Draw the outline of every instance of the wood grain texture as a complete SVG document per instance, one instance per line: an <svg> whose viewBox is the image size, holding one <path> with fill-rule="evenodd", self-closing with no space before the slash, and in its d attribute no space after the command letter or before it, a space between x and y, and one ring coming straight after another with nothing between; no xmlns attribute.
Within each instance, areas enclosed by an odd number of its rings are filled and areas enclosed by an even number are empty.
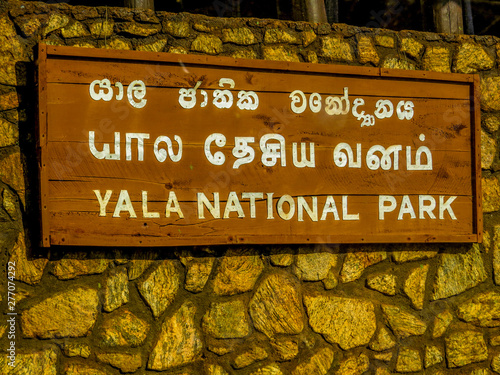
<svg viewBox="0 0 500 375"><path fill-rule="evenodd" d="M187 56L125 51L84 50L65 47L40 46L47 54L39 54L39 75L46 78L46 90L39 91L39 112L42 197L43 245L128 246L170 246L235 243L307 243L476 242L482 237L480 174L480 114L477 76L355 67L245 60L202 56ZM259 139L270 133L284 138L284 165L265 166ZM159 136L180 137L183 149L180 161L158 161L154 149L155 141ZM394 166L394 153L387 169L369 169L369 148L378 145L383 147L400 146L398 168ZM357 98L365 100L358 113L373 115L380 100L389 100L395 109L391 118L375 118L374 126L362 126L362 118L356 118L352 109ZM333 151L340 142L361 148L361 166L354 168L336 165ZM91 82L104 79L123 84L124 96L117 101L118 88L114 86L111 101L93 100L88 92ZM408 170L406 147L410 147L413 163L417 149L424 146L431 150L432 170ZM120 133L120 160L97 159L89 150L89 131L94 133L96 150L114 149L115 133ZM135 79L145 82L147 104L141 108L133 108L127 97L127 88ZM294 166L293 143L300 148L301 142L315 149L315 167ZM210 145L210 153L222 152L226 161L221 165L212 165L204 151L206 139L215 132L226 136L225 146ZM235 168L237 137L252 137L253 160ZM347 87L350 109L347 114L329 115L325 110L328 97L343 97ZM255 91L260 104L256 110L237 109L238 92ZM193 88L198 81L197 104L193 109L181 108L178 90ZM130 161L126 157L126 136L129 132L145 134L143 160L138 160L138 142L132 140ZM231 108L217 108L213 102L215 90L229 89L235 100ZM290 93L301 89L309 103L302 113L292 113ZM395 106L408 101L413 102L414 114L409 120L397 118ZM201 193L216 207L214 192L220 195L220 212L213 214L198 200ZM167 218L166 211L171 192L175 193L183 218L173 211ZM396 206L381 219L380 196L387 196ZM220 78L234 79L235 87L220 86ZM322 109L312 111L314 96L321 99ZM254 207L244 193L258 193ZM95 189L102 199L109 190L109 202L99 204ZM201 89L209 99L206 106L201 106ZM131 204L123 208L125 195ZM425 209L435 201L435 207Z"/></svg>

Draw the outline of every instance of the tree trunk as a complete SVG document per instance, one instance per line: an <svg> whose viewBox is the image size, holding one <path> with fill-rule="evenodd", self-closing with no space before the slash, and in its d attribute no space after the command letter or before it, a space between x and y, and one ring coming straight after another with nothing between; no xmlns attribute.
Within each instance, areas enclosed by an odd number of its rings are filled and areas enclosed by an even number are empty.
<svg viewBox="0 0 500 375"><path fill-rule="evenodd" d="M325 0L325 5L327 17L329 23L338 23L339 21L339 15L338 0Z"/></svg>
<svg viewBox="0 0 500 375"><path fill-rule="evenodd" d="M125 0L125 7L133 8L138 9L149 9L154 10L154 0Z"/></svg>
<svg viewBox="0 0 500 375"><path fill-rule="evenodd" d="M463 17L462 4L461 0L436 0L434 4L434 19L437 32L442 33L463 34L464 30L463 23Z"/></svg>
<svg viewBox="0 0 500 375"><path fill-rule="evenodd" d="M324 0L306 0L306 4L307 18L309 22L328 22L326 14L325 5Z"/></svg>

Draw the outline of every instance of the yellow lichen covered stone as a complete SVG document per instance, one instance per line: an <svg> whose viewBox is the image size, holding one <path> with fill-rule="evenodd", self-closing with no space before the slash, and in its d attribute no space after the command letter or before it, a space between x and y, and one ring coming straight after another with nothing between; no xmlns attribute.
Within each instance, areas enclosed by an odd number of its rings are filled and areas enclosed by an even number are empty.
<svg viewBox="0 0 500 375"><path fill-rule="evenodd" d="M488 70L493 68L494 62L493 58L487 54L485 50L481 46L474 43L464 43L459 46L456 54L454 63L453 67L455 72L462 73L474 73L480 71Z"/></svg>
<svg viewBox="0 0 500 375"><path fill-rule="evenodd" d="M484 131L481 131L481 169L490 169L493 163L495 157L497 153L497 148L498 146L497 141Z"/></svg>
<svg viewBox="0 0 500 375"><path fill-rule="evenodd" d="M493 176L489 177L482 178L483 205L483 212L494 212L500 210L500 186L499 182L497 178Z"/></svg>
<svg viewBox="0 0 500 375"><path fill-rule="evenodd" d="M396 362L396 371L405 373L412 372L417 372L423 369L421 356L419 351L411 348L404 347L400 349Z"/></svg>
<svg viewBox="0 0 500 375"><path fill-rule="evenodd" d="M428 47L425 51L423 58L423 66L425 70L448 73L451 72L451 67L450 69L451 61L451 56L450 52L448 48L440 47Z"/></svg>
<svg viewBox="0 0 500 375"><path fill-rule="evenodd" d="M401 41L401 51L414 58L417 59L419 58L424 47L423 44L412 38L403 38Z"/></svg>
<svg viewBox="0 0 500 375"><path fill-rule="evenodd" d="M481 108L485 111L496 111L500 110L500 77L487 77L482 79L481 80Z"/></svg>
<svg viewBox="0 0 500 375"><path fill-rule="evenodd" d="M159 39L153 42L141 44L136 47L136 50L141 51L158 52L162 52L167 44L167 40L165 39Z"/></svg>
<svg viewBox="0 0 500 375"><path fill-rule="evenodd" d="M45 36L54 31L64 27L68 24L70 20L69 17L63 14L62 14L55 13L50 16L48 21L44 28L43 32L44 36Z"/></svg>
<svg viewBox="0 0 500 375"><path fill-rule="evenodd" d="M185 21L167 21L164 27L166 32L173 36L181 38L185 38L189 36L191 31L191 29L189 23Z"/></svg>
<svg viewBox="0 0 500 375"><path fill-rule="evenodd" d="M300 44L302 41L298 34L294 31L274 28L266 30L264 37L264 42L268 44L278 43L295 44Z"/></svg>
<svg viewBox="0 0 500 375"><path fill-rule="evenodd" d="M87 29L81 22L76 21L61 29L61 33L64 38L72 38L88 36L89 35L89 31Z"/></svg>
<svg viewBox="0 0 500 375"><path fill-rule="evenodd" d="M0 148L10 146L16 145L19 141L19 131L17 127L11 123L1 118L0 119Z"/></svg>
<svg viewBox="0 0 500 375"><path fill-rule="evenodd" d="M217 36L211 35L202 34L197 36L197 38L192 42L191 46L191 50L198 52L201 52L213 55L219 54L223 50L223 46L222 41Z"/></svg>
<svg viewBox="0 0 500 375"><path fill-rule="evenodd" d="M342 37L329 36L321 38L321 49L320 49L322 56L331 60L350 62L354 61L354 56L349 43L345 41Z"/></svg>
<svg viewBox="0 0 500 375"><path fill-rule="evenodd" d="M378 35L374 37L377 45L388 48L394 48L395 46L395 42L394 38L390 36Z"/></svg>
<svg viewBox="0 0 500 375"><path fill-rule="evenodd" d="M358 40L358 46L359 62L363 64L370 63L374 65L378 65L380 59L376 50L373 45L372 38L365 36L361 36Z"/></svg>
<svg viewBox="0 0 500 375"><path fill-rule="evenodd" d="M114 21L110 20L101 20L93 22L90 26L90 31L93 37L102 38L109 37L113 35L114 27Z"/></svg>
<svg viewBox="0 0 500 375"><path fill-rule="evenodd" d="M240 45L249 45L257 43L255 36L249 28L245 27L237 28L223 29L222 32L222 41L225 42L234 43Z"/></svg>
<svg viewBox="0 0 500 375"><path fill-rule="evenodd" d="M265 60L281 61L298 62L300 61L299 57L296 51L293 47L280 45L278 46L263 46L263 56Z"/></svg>
<svg viewBox="0 0 500 375"><path fill-rule="evenodd" d="M425 288L428 270L429 270L429 265L427 264L416 268L411 271L406 280L404 286L404 291L406 295L411 299L412 305L415 309L419 310L423 309L424 300L425 294Z"/></svg>

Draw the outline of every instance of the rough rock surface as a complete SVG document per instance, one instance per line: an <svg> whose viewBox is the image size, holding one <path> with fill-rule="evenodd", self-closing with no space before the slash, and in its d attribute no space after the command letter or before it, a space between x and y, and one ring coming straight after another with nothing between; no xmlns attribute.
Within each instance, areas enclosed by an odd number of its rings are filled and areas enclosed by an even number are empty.
<svg viewBox="0 0 500 375"><path fill-rule="evenodd" d="M304 298L304 303L306 307L310 325L314 331L322 334L329 343L338 343L342 349L347 350L354 347L367 344L371 339L376 329L376 318L373 303L364 300L322 295L306 295Z"/></svg>
<svg viewBox="0 0 500 375"><path fill-rule="evenodd" d="M136 347L140 345L146 340L150 327L148 323L125 308L114 311L110 314L106 314L98 330L97 337L102 346L109 347L125 346Z"/></svg>
<svg viewBox="0 0 500 375"><path fill-rule="evenodd" d="M417 317L413 314L397 306L389 305L382 305L384 316L395 335L401 338L418 335L423 335L428 327L425 322Z"/></svg>
<svg viewBox="0 0 500 375"><path fill-rule="evenodd" d="M425 288L428 270L429 270L429 265L427 264L416 268L411 271L406 280L404 286L404 291L406 295L410 298L413 307L418 310L422 310L424 305L425 292Z"/></svg>
<svg viewBox="0 0 500 375"><path fill-rule="evenodd" d="M387 252L349 252L346 257L343 264L340 277L341 282L346 283L354 281L360 278L364 270L368 267L375 264L379 263L387 258Z"/></svg>
<svg viewBox="0 0 500 375"><path fill-rule="evenodd" d="M46 349L29 351L17 351L16 354L15 366L13 367L9 365L9 361L6 354L4 352L0 357L0 373L7 375L57 375L57 362L58 358L56 350L50 347Z"/></svg>
<svg viewBox="0 0 500 375"><path fill-rule="evenodd" d="M460 332L455 332L451 334L445 339L446 345L446 356L449 368L461 367L471 363L485 361L488 357L488 350L482 333L474 331L462 331Z"/></svg>
<svg viewBox="0 0 500 375"><path fill-rule="evenodd" d="M213 282L213 289L215 294L220 295L234 295L252 290L258 278L264 269L264 265L258 253L251 249L231 249L226 252L225 256L221 261L216 271Z"/></svg>
<svg viewBox="0 0 500 375"><path fill-rule="evenodd" d="M179 272L176 268L173 261L165 260L160 263L157 269L152 272L143 282L139 283L138 288L141 294L151 309L155 318L159 317L173 301L180 285L180 276Z"/></svg>
<svg viewBox="0 0 500 375"><path fill-rule="evenodd" d="M399 352L396 362L396 371L405 373L412 372L417 372L423 369L421 356L419 351L415 349L404 347L402 347Z"/></svg>
<svg viewBox="0 0 500 375"><path fill-rule="evenodd" d="M336 356L334 351L330 347L326 347L316 351L311 357L306 360L302 362L292 371L292 375L309 375L313 374L322 375L326 375L333 363Z"/></svg>
<svg viewBox="0 0 500 375"><path fill-rule="evenodd" d="M178 366L184 365L193 362L200 356L202 349L202 343L201 336L196 327L194 319L196 311L196 307L191 301L186 301L173 315L165 320L162 325L160 334L155 344L149 357L147 368L151 370L162 371Z"/></svg>
<svg viewBox="0 0 500 375"><path fill-rule="evenodd" d="M114 311L121 306L129 302L129 297L128 278L126 270L123 268L118 269L114 268L110 273L107 279L104 287L103 296L103 309L108 312Z"/></svg>
<svg viewBox="0 0 500 375"><path fill-rule="evenodd" d="M21 319L24 337L49 339L67 337L81 337L90 334L98 316L99 299L97 290L83 287L72 288L49 297L23 312Z"/></svg>
<svg viewBox="0 0 500 375"><path fill-rule="evenodd" d="M431 299L435 300L445 298L459 294L473 287L486 280L487 276L484 266L483 260L480 251L477 246L473 246L473 248L466 253L456 253L442 254L441 264L437 271Z"/></svg>
<svg viewBox="0 0 500 375"><path fill-rule="evenodd" d="M339 375L360 375L364 373L369 369L370 363L368 356L363 353L358 356L352 356L345 359L340 363L340 367L335 374Z"/></svg>
<svg viewBox="0 0 500 375"><path fill-rule="evenodd" d="M465 321L481 327L496 327L500 326L500 293L492 291L491 292L483 293L475 296L471 299L463 303L458 306L457 316L461 319Z"/></svg>
<svg viewBox="0 0 500 375"><path fill-rule="evenodd" d="M249 306L249 310L255 327L269 337L282 333L289 334L299 334L303 329L303 309L302 311L300 296L296 287L296 282L289 276L278 274L272 274L262 281L258 287L251 300Z"/></svg>
<svg viewBox="0 0 500 375"><path fill-rule="evenodd" d="M326 278L330 269L336 265L337 261L337 255L333 254L321 246L318 246L313 249L299 248L298 254L296 256L296 260L294 270L295 275L300 279L306 281L318 281Z"/></svg>
<svg viewBox="0 0 500 375"><path fill-rule="evenodd" d="M205 332L211 335L215 338L221 339L240 338L247 336L250 332L250 324L246 313L246 309L242 300L232 300L225 302L215 302L211 304L203 318L202 326Z"/></svg>

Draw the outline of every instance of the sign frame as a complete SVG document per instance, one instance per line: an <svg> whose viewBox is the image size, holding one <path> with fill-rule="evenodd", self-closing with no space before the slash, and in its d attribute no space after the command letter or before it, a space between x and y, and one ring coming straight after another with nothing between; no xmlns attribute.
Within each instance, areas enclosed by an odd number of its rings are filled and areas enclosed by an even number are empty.
<svg viewBox="0 0 500 375"><path fill-rule="evenodd" d="M482 241L483 224L481 194L480 101L479 76L470 74L443 73L354 66L238 59L200 55L183 55L163 53L77 48L39 44L37 61L38 107L38 142L40 190L41 232L41 245L47 247L54 245L99 246L179 246L241 244L288 244L325 243L350 243L354 244L373 243L469 243ZM161 236L152 240L142 234L117 238L115 233L101 234L97 240L90 240L80 233L76 238L71 234L54 236L54 231L51 220L51 192L49 180L49 129L51 120L48 99L49 76L56 74L47 67L47 62L52 59L60 59L111 62L118 64L123 62L153 64L181 64L197 67L208 66L232 71L243 70L252 70L270 72L274 74L288 74L335 75L345 77L360 77L424 83L455 83L467 86L470 94L470 145L472 200L472 230L466 234L456 235L425 233L409 234L405 233L347 234L337 233L303 234L254 234L236 233L229 231L199 238Z"/></svg>

